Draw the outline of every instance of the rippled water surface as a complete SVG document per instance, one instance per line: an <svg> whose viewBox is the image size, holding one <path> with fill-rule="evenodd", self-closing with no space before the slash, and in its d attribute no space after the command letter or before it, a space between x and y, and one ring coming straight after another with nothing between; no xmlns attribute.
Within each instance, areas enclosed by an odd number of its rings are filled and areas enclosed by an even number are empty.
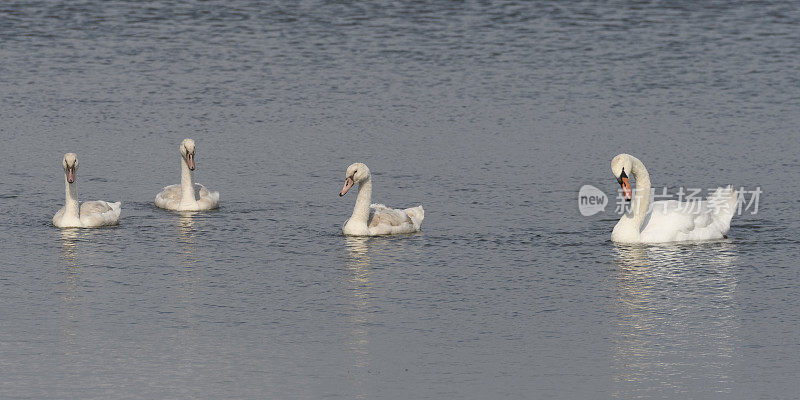
<svg viewBox="0 0 800 400"><path fill-rule="evenodd" d="M797 170L800 117L800 14L794 2L413 2L83 1L7 1L0 4L0 167L0 249L0 398L274 398L278 399L703 398L795 398L800 391L800 280ZM577 190L588 183L612 195L619 188L609 169L609 159L621 152L633 153L647 164L654 187L710 187L727 184L762 189L758 213L735 216L726 241L666 246L618 246L610 243L614 199L604 213L584 218L577 210ZM365 161L373 171L374 200L398 208L423 204L427 214L420 234L362 239L344 238L340 232L356 198L338 197L347 165ZM50 221L65 199L60 158L68 150L79 154L78 192L81 199L123 201L122 224L108 229L60 231ZM179 182L178 145L185 136L197 140L197 180L222 194L220 210L182 216L154 208L152 200L161 187Z"/></svg>

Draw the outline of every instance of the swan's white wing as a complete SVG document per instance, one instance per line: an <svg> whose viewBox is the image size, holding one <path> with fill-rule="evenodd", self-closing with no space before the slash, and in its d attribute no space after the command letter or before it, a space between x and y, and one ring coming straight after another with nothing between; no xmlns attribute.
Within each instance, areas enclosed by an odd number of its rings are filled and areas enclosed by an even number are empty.
<svg viewBox="0 0 800 400"><path fill-rule="evenodd" d="M729 231L732 218L737 209L738 201L738 193L730 185L724 188L719 187L707 198L708 206L711 211L710 216L711 220L708 226L718 230L724 235Z"/></svg>
<svg viewBox="0 0 800 400"><path fill-rule="evenodd" d="M201 184L196 183L195 185L196 197L198 204L201 209L214 209L218 207L219 203L219 192L209 190Z"/></svg>
<svg viewBox="0 0 800 400"><path fill-rule="evenodd" d="M181 195L181 189L180 185L175 185L165 186L162 191L157 194L155 198L155 205L161 208L174 210L177 209L180 203Z"/></svg>
<svg viewBox="0 0 800 400"><path fill-rule="evenodd" d="M379 235L416 232L420 229L421 222L424 217L424 211L421 206L416 207L403 210L389 208L382 204L372 204L368 224L371 235Z"/></svg>
<svg viewBox="0 0 800 400"><path fill-rule="evenodd" d="M659 201L653 203L651 212L647 217L641 231L641 238L642 242L666 242L680 240L678 236L685 236L695 228L695 214L689 210L687 203L673 200ZM692 207L700 206L699 202L695 202Z"/></svg>
<svg viewBox="0 0 800 400"><path fill-rule="evenodd" d="M653 202L652 210L641 231L641 238L643 242L653 243L658 242L719 239L723 238L729 229L737 199L735 191L729 188L718 188L706 201L680 202L674 200Z"/></svg>
<svg viewBox="0 0 800 400"><path fill-rule="evenodd" d="M59 226L59 222L61 219L65 211L66 207L67 206L62 206L53 217L53 223L55 226Z"/></svg>
<svg viewBox="0 0 800 400"><path fill-rule="evenodd" d="M177 184L164 187L162 191L156 195L155 204L158 207L171 210L179 210L181 205L182 193L181 185ZM205 210L217 208L219 203L219 193L210 191L201 184L195 183L194 188L196 202L198 208L192 210Z"/></svg>
<svg viewBox="0 0 800 400"><path fill-rule="evenodd" d="M110 203L105 201L89 201L81 204L80 211L80 219L84 227L97 227L101 226L114 225L118 224L119 218L121 211L121 202Z"/></svg>

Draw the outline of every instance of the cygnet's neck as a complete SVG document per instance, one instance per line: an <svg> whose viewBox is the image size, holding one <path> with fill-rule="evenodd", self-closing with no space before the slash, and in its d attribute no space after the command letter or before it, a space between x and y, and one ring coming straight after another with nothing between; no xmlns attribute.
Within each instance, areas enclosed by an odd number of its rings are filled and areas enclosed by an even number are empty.
<svg viewBox="0 0 800 400"><path fill-rule="evenodd" d="M358 194L353 212L350 218L351 221L363 222L365 225L367 222L369 217L371 200L371 190L372 186L371 177L368 177L366 180L359 182Z"/></svg>
<svg viewBox="0 0 800 400"><path fill-rule="evenodd" d="M187 164L183 158L181 158L181 204L184 205L196 204L196 201L194 187L193 171L190 170Z"/></svg>
<svg viewBox="0 0 800 400"><path fill-rule="evenodd" d="M70 216L79 217L79 204L77 194L76 182L74 180L71 184L67 179L67 175L65 173L65 215Z"/></svg>

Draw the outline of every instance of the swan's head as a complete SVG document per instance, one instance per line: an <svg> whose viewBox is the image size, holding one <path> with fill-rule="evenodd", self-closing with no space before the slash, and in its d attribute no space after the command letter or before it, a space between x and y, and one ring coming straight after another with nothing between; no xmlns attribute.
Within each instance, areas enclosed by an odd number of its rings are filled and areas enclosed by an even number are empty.
<svg viewBox="0 0 800 400"><path fill-rule="evenodd" d="M632 198L632 192L628 174L630 174L632 169L632 156L625 154L619 154L612 159L611 166L612 172L620 185L622 189L625 200L630 201Z"/></svg>
<svg viewBox="0 0 800 400"><path fill-rule="evenodd" d="M78 168L78 161L76 153L66 153L62 160L62 166L65 172L66 178L69 184L75 182L75 175Z"/></svg>
<svg viewBox="0 0 800 400"><path fill-rule="evenodd" d="M365 164L361 163L353 163L348 167L345 175L346 177L344 185L339 195L340 197L345 195L354 184L362 182L366 180L370 177L370 170Z"/></svg>
<svg viewBox="0 0 800 400"><path fill-rule="evenodd" d="M189 169L193 171L195 168L195 160L194 162L195 154L195 142L191 139L188 138L183 140L180 146L180 150L181 154Z"/></svg>

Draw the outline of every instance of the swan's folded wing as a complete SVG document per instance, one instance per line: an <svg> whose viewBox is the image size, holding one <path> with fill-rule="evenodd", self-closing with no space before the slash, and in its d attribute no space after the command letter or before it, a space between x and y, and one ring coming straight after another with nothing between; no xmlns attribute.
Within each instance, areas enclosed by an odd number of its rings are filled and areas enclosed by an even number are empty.
<svg viewBox="0 0 800 400"><path fill-rule="evenodd" d="M196 193L196 197L197 201L201 204L203 209L210 209L217 208L219 204L219 192L209 190L204 186L200 184L196 183L195 185Z"/></svg>
<svg viewBox="0 0 800 400"><path fill-rule="evenodd" d="M675 200L653 202L651 211L648 215L641 233L641 237L644 242L664 242L682 240L680 237L686 235L693 230L695 225L694 216L693 212L688 212L684 202L679 202Z"/></svg>
<svg viewBox="0 0 800 400"><path fill-rule="evenodd" d="M392 209L380 204L373 204L371 207L369 226L374 227L383 224L391 226L399 226L405 223L411 223L410 218L401 210Z"/></svg>
<svg viewBox="0 0 800 400"><path fill-rule="evenodd" d="M174 208L180 202L181 196L181 189L180 185L176 185L165 186L162 191L157 194L155 200L155 205L161 208L168 208L166 209Z"/></svg>
<svg viewBox="0 0 800 400"><path fill-rule="evenodd" d="M105 201L88 201L81 204L80 211L80 215L81 221L86 227L95 226L114 225L118 223L119 218L121 211L121 202L110 203Z"/></svg>
<svg viewBox="0 0 800 400"><path fill-rule="evenodd" d="M724 238L730 228L730 222L735 211L738 198L738 194L729 186L725 188L718 188L704 201L699 202L698 210L694 216L694 228L689 234L686 240L695 240L718 239Z"/></svg>
<svg viewBox="0 0 800 400"><path fill-rule="evenodd" d="M368 224L371 234L384 234L407 233L418 231L422 218L422 211L421 207L416 207L411 209L401 210L389 208L381 204L372 204L370 212L370 218Z"/></svg>
<svg viewBox="0 0 800 400"><path fill-rule="evenodd" d="M717 188L712 194L708 196L707 200L710 211L711 224L715 225L725 235L730 228L730 223L733 216L737 209L739 197L739 193L730 186Z"/></svg>
<svg viewBox="0 0 800 400"><path fill-rule="evenodd" d="M113 209L109 203L104 201L86 201L81 204L80 211L80 215L97 214L102 214L109 211Z"/></svg>
<svg viewBox="0 0 800 400"><path fill-rule="evenodd" d="M424 209L420 204L419 206L410 208L403 210L411 219L415 225L418 229L422 222L424 218Z"/></svg>
<svg viewBox="0 0 800 400"><path fill-rule="evenodd" d="M641 233L643 240L656 242L673 241L718 239L722 238L729 228L730 216L718 212L719 208L706 201L697 201L679 202L674 200L654 202L645 227Z"/></svg>
<svg viewBox="0 0 800 400"><path fill-rule="evenodd" d="M66 209L66 206L62 206L57 212L54 216L52 221L54 225L57 225L57 222L60 220Z"/></svg>

